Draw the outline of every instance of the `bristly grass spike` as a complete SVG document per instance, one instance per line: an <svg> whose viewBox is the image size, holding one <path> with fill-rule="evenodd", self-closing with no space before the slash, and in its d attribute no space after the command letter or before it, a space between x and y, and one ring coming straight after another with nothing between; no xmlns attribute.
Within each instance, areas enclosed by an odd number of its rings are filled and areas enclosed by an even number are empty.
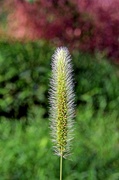
<svg viewBox="0 0 119 180"><path fill-rule="evenodd" d="M67 157L70 153L71 141L73 138L73 132L74 104L74 85L72 75L72 68L71 57L67 48L65 47L59 47L61 48L57 48L57 49L52 57L52 74L50 84L50 91L49 89L50 95L49 99L50 101L50 123L52 139L54 146L55 153L61 157L60 160L60 179L62 179L62 159L63 157Z"/></svg>

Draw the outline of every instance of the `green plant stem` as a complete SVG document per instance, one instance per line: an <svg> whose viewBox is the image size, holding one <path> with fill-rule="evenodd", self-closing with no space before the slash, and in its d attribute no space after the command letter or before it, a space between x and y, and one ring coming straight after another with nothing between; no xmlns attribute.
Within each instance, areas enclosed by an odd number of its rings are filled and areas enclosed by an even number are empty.
<svg viewBox="0 0 119 180"><path fill-rule="evenodd" d="M63 154L61 152L60 161L60 180L62 180L62 166Z"/></svg>

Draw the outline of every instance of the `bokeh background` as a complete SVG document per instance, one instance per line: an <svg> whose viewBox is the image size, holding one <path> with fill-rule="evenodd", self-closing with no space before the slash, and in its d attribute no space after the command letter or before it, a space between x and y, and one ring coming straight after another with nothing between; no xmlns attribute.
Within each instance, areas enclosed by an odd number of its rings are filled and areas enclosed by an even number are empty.
<svg viewBox="0 0 119 180"><path fill-rule="evenodd" d="M57 47L62 46L68 47L71 53L72 57L74 71L76 99L75 100L76 108L75 129L71 160L64 160L63 165L63 180L119 180L119 0L26 0L1 0L0 3L0 180L59 180L59 158L53 154L50 135L48 113L49 109L48 98L49 79L51 74L51 57Z"/></svg>

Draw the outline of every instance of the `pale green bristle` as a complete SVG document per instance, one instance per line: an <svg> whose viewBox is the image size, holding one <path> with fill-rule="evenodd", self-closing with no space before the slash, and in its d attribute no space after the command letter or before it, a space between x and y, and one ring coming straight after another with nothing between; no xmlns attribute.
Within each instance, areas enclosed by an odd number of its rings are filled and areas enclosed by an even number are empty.
<svg viewBox="0 0 119 180"><path fill-rule="evenodd" d="M73 125L74 109L74 96L73 89L72 72L71 59L67 48L61 47L56 50L53 56L52 63L52 75L50 87L50 114L51 128L53 141L56 154L65 156L70 153L71 140L73 137L72 130Z"/></svg>

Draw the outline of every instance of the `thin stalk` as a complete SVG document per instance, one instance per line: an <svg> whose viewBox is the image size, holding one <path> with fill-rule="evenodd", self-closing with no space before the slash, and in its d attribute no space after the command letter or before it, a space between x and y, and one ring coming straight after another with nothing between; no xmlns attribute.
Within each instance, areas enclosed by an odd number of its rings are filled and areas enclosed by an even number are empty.
<svg viewBox="0 0 119 180"><path fill-rule="evenodd" d="M62 164L63 158L63 154L61 152L60 161L60 180L62 180Z"/></svg>

